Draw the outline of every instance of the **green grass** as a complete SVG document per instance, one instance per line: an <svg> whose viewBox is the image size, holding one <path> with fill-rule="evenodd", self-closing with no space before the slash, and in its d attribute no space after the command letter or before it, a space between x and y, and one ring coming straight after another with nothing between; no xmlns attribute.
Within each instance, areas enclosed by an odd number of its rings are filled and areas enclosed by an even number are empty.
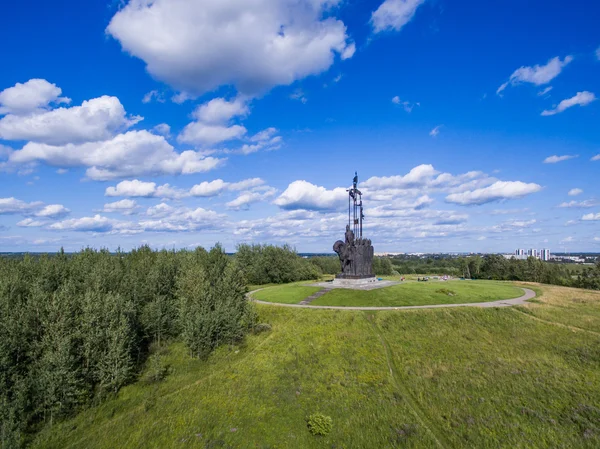
<svg viewBox="0 0 600 449"><path fill-rule="evenodd" d="M257 305L261 321L272 325L272 331L250 336L242 347L221 347L206 361L191 359L182 343L172 343L165 358L172 371L164 381L151 385L140 381L123 389L116 398L42 431L34 442L36 448L309 448L532 448L595 448L600 446L600 336L595 330L600 330L600 294L543 285L543 303L527 305L521 308L469 308L368 312L337 310L295 309ZM332 417L333 428L327 436L313 436L308 430L306 418L316 412ZM573 322L589 330L575 330Z"/></svg>
<svg viewBox="0 0 600 449"><path fill-rule="evenodd" d="M310 304L317 305L348 306L376 306L389 307L423 305L486 302L523 296L523 290L510 284L490 281L451 281L445 282L429 281L427 282L410 282L368 291L341 289L335 289L327 293Z"/></svg>
<svg viewBox="0 0 600 449"><path fill-rule="evenodd" d="M252 293L252 297L256 299L269 302L273 302L289 304L297 304L306 298L322 289L321 287L310 287L296 283L294 284L287 284L273 287L269 287L263 290Z"/></svg>

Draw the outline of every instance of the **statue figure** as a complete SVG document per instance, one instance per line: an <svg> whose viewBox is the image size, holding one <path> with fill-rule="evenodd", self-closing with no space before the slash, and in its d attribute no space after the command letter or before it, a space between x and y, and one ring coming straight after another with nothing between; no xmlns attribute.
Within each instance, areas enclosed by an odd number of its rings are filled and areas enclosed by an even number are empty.
<svg viewBox="0 0 600 449"><path fill-rule="evenodd" d="M334 243L333 250L339 256L341 273L335 277L342 279L374 279L374 275L372 269L372 263L374 255L374 250L370 240L362 237L362 224L364 217L362 198L362 193L357 189L358 181L358 176L356 171L353 180L353 188L348 190L349 196L349 204L348 223L346 226L344 241L339 240ZM354 234L358 231L358 236Z"/></svg>

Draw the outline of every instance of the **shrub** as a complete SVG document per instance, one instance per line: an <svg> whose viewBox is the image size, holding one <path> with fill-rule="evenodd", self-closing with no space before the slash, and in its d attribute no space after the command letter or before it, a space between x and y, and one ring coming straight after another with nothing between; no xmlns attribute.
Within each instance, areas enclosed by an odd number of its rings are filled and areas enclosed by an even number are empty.
<svg viewBox="0 0 600 449"><path fill-rule="evenodd" d="M324 415L320 413L314 413L308 417L307 422L308 428L311 434L320 436L324 436L330 433L333 425L332 418L328 416Z"/></svg>
<svg viewBox="0 0 600 449"><path fill-rule="evenodd" d="M269 331L272 329L271 325L267 323L258 323L254 328L254 333L257 334L258 334Z"/></svg>

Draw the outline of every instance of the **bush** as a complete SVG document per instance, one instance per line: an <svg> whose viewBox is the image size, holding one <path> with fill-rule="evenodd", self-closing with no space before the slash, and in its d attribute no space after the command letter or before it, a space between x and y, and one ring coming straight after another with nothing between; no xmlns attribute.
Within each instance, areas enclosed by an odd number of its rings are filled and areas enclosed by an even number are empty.
<svg viewBox="0 0 600 449"><path fill-rule="evenodd" d="M254 333L257 334L258 334L269 331L272 329L271 325L267 323L258 323L254 328Z"/></svg>
<svg viewBox="0 0 600 449"><path fill-rule="evenodd" d="M169 373L170 369L170 365L165 363L163 359L159 354L155 354L149 358L148 363L148 368L142 380L147 383L156 383L161 381L165 379Z"/></svg>
<svg viewBox="0 0 600 449"><path fill-rule="evenodd" d="M308 428L311 434L320 436L324 436L330 433L333 425L331 417L319 413L311 414L307 420Z"/></svg>

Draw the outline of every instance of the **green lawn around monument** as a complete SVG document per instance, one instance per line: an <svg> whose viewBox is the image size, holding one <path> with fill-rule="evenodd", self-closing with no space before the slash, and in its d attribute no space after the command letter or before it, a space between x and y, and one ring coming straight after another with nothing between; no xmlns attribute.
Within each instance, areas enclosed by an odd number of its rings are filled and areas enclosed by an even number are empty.
<svg viewBox="0 0 600 449"><path fill-rule="evenodd" d="M311 305L392 307L423 305L471 303L478 302L486 302L519 297L523 295L523 290L509 283L490 281L462 281L458 280L443 282L432 280L427 282L408 282L391 286L367 291L346 289L334 289L312 302ZM312 287L303 287L297 284L291 284L275 287L270 287L252 294L255 299L271 302L276 302L289 304L298 303L320 289ZM301 288L312 289L304 292Z"/></svg>
<svg viewBox="0 0 600 449"><path fill-rule="evenodd" d="M322 289L319 287L313 287L302 285L304 283L295 283L291 284L288 284L264 288L264 289L251 294L254 298L269 302L275 302L289 304L297 304L309 296Z"/></svg>
<svg viewBox="0 0 600 449"><path fill-rule="evenodd" d="M104 403L42 430L33 442L32 448L110 449L115 448L402 448L600 448L600 293L576 289L540 286L544 293L540 301L519 307L368 311L304 309L256 305L259 321L270 325L272 330L249 336L241 346L221 347L206 360L193 359L181 342L173 342L164 347L161 358L171 367L165 380L149 384L144 375ZM307 427L307 417L317 411L332 418L332 431L326 436L312 436Z"/></svg>

